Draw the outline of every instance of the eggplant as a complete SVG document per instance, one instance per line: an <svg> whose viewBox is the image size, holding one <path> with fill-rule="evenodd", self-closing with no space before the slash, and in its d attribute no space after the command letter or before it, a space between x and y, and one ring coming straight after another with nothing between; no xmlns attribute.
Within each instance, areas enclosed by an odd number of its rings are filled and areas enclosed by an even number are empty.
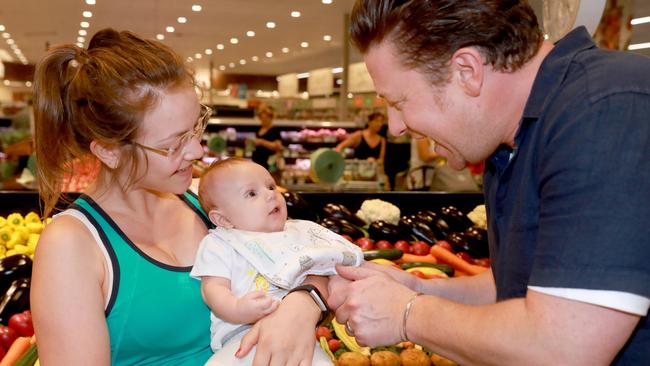
<svg viewBox="0 0 650 366"><path fill-rule="evenodd" d="M470 227L474 225L472 221L462 212L457 208L452 206L441 207L439 216L447 223L451 231L455 231L462 232L466 230Z"/></svg>
<svg viewBox="0 0 650 366"><path fill-rule="evenodd" d="M472 259L486 258L480 250L477 250L476 246L470 244L470 240L467 235L463 232L451 232L445 240L450 244L454 252L466 252Z"/></svg>
<svg viewBox="0 0 650 366"><path fill-rule="evenodd" d="M450 231L448 224L434 212L427 210L422 210L415 214L417 219L427 224L432 231L434 235L437 240L444 240Z"/></svg>
<svg viewBox="0 0 650 366"><path fill-rule="evenodd" d="M366 222L357 216L357 215L350 212L348 208L341 204L329 203L323 207L323 212L326 217L330 217L343 219L357 226L362 227L366 225Z"/></svg>
<svg viewBox="0 0 650 366"><path fill-rule="evenodd" d="M12 282L0 302L0 323L6 324L11 316L15 314L20 313L30 308L30 278L18 278Z"/></svg>
<svg viewBox="0 0 650 366"><path fill-rule="evenodd" d="M357 239L365 236L364 232L358 227L348 221L344 219L338 219L330 217L326 217L319 221L320 225L340 235L348 235L353 239Z"/></svg>
<svg viewBox="0 0 650 366"><path fill-rule="evenodd" d="M386 240L391 243L395 242L403 237L398 226L381 220L372 222L369 226L368 231L369 237L375 241Z"/></svg>
<svg viewBox="0 0 650 366"><path fill-rule="evenodd" d="M472 257L476 259L483 258L489 258L489 248L487 236L487 231L481 228L474 226L472 226L465 231L464 234L469 246L479 257Z"/></svg>
<svg viewBox="0 0 650 366"><path fill-rule="evenodd" d="M18 254L0 259L0 294L4 294L8 289L14 280L21 278L27 278L31 277L32 267L32 261L28 256L21 254Z"/></svg>
<svg viewBox="0 0 650 366"><path fill-rule="evenodd" d="M314 221L318 220L316 213L311 209L309 205L298 193L290 191L286 191L282 193L286 203L288 216L293 219L298 219Z"/></svg>
<svg viewBox="0 0 650 366"><path fill-rule="evenodd" d="M401 217L399 223L398 227L402 233L413 237L417 240L423 241L432 246L437 241L434 234L431 230L428 225L421 221L417 219L416 215L407 215Z"/></svg>

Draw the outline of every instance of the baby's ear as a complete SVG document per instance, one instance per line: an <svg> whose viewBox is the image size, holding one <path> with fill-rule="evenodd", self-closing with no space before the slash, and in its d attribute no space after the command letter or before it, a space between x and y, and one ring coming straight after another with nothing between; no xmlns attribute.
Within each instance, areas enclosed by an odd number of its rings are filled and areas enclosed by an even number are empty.
<svg viewBox="0 0 650 366"><path fill-rule="evenodd" d="M211 209L213 210L210 210L208 215L212 223L216 225L217 227L232 228L234 227L230 221L224 216L220 210L216 209Z"/></svg>

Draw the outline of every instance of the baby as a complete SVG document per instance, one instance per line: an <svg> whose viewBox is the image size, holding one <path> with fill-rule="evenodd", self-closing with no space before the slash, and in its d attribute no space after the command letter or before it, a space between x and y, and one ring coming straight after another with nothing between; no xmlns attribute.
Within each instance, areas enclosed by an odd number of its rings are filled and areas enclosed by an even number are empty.
<svg viewBox="0 0 650 366"><path fill-rule="evenodd" d="M274 311L282 298L293 288L302 284L307 275L335 275L335 264L359 266L362 262L363 255L360 249L342 237L313 222L301 220L287 220L287 210L285 201L269 172L264 167L244 159L233 158L219 161L209 167L204 173L199 184L199 196L202 207L216 227L201 242L191 276L201 280L201 289L205 301L212 311L211 320L211 346L216 353L209 364L232 365L252 365L254 351L242 359L236 359L234 355L245 332L255 322ZM313 365L331 365L331 361L319 347L315 348Z"/></svg>

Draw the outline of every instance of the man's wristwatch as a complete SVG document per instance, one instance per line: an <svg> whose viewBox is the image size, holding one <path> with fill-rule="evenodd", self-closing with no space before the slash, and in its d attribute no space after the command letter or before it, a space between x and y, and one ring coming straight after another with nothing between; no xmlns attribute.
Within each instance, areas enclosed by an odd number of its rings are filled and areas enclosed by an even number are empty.
<svg viewBox="0 0 650 366"><path fill-rule="evenodd" d="M306 291L311 297L315 303L321 311L320 318L318 324L320 325L328 318L330 311L325 300L316 286L308 284L304 284L296 287L290 290L287 294L287 297L291 292L302 291Z"/></svg>

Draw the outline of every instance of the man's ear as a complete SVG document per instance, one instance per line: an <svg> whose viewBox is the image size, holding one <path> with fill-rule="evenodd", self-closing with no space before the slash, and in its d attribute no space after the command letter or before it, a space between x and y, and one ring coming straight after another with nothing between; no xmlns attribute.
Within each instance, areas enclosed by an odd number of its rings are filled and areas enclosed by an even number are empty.
<svg viewBox="0 0 650 366"><path fill-rule="evenodd" d="M232 223L226 218L220 210L216 209L213 209L209 211L208 215L212 223L219 227L229 228L229 229L234 227Z"/></svg>
<svg viewBox="0 0 650 366"><path fill-rule="evenodd" d="M93 154L103 163L107 166L112 169L116 169L118 167L121 153L120 149L116 146L106 145L93 140L90 144L90 149Z"/></svg>
<svg viewBox="0 0 650 366"><path fill-rule="evenodd" d="M484 79L485 67L483 57L477 48L471 47L465 47L457 50L451 58L451 68L452 76L460 87L464 90L466 94L472 97L476 97L480 95Z"/></svg>

